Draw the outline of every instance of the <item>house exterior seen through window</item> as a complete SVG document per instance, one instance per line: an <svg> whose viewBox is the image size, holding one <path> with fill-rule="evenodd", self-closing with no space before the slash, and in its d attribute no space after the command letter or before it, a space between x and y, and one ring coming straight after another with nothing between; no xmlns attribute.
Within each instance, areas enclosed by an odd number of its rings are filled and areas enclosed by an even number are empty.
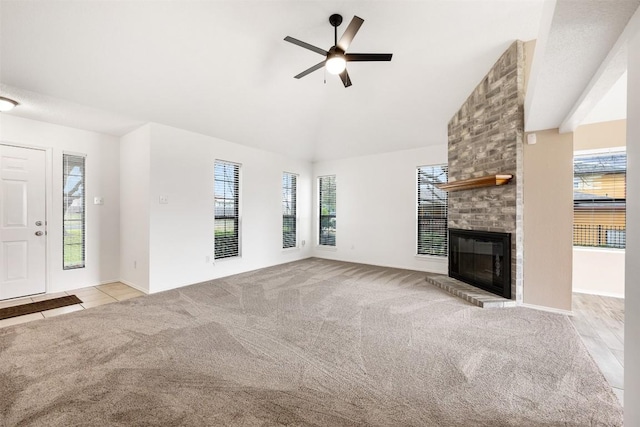
<svg viewBox="0 0 640 427"><path fill-rule="evenodd" d="M239 177L240 165L224 161L216 160L214 168L214 258L219 259L239 256Z"/></svg>
<svg viewBox="0 0 640 427"><path fill-rule="evenodd" d="M578 155L574 156L574 209L573 242L574 246L580 246L624 249L626 245L626 150L603 153Z"/></svg>
<svg viewBox="0 0 640 427"><path fill-rule="evenodd" d="M85 157L77 155L63 154L63 270L85 268L85 170Z"/></svg>
<svg viewBox="0 0 640 427"><path fill-rule="evenodd" d="M336 178L333 174L332 176L323 176L318 178L319 194L319 230L318 241L320 246L336 246Z"/></svg>
<svg viewBox="0 0 640 427"><path fill-rule="evenodd" d="M448 238L447 225L448 197L447 192L438 188L437 184L446 183L448 178L448 165L436 165L434 166L422 166L417 168L417 255L448 256Z"/></svg>
<svg viewBox="0 0 640 427"><path fill-rule="evenodd" d="M283 212L282 235L282 239L283 249L292 248L297 247L297 175L295 174L284 172L282 179L282 206Z"/></svg>

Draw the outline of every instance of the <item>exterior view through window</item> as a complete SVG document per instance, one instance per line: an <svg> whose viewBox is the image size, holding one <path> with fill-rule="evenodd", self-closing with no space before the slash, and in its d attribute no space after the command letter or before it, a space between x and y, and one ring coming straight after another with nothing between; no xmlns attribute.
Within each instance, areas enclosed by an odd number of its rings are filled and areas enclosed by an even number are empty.
<svg viewBox="0 0 640 427"><path fill-rule="evenodd" d="M297 175L285 172L282 178L282 202L283 214L282 235L283 249L297 247Z"/></svg>
<svg viewBox="0 0 640 427"><path fill-rule="evenodd" d="M448 178L448 165L437 165L435 166L422 166L417 168L417 255L448 256L448 237L447 226L448 196L446 191L440 189L435 185L446 183Z"/></svg>
<svg viewBox="0 0 640 427"><path fill-rule="evenodd" d="M319 245L328 246L336 246L336 178L334 174L333 176L323 176L318 178L319 190Z"/></svg>
<svg viewBox="0 0 640 427"><path fill-rule="evenodd" d="M626 244L626 151L621 151L604 153L579 155L574 156L574 211L573 242L574 246L583 246L609 248L625 248Z"/></svg>
<svg viewBox="0 0 640 427"><path fill-rule="evenodd" d="M217 259L239 256L239 173L240 165L233 163L216 160L214 168L214 258Z"/></svg>
<svg viewBox="0 0 640 427"><path fill-rule="evenodd" d="M76 155L63 154L63 269L72 269L85 267L85 157Z"/></svg>

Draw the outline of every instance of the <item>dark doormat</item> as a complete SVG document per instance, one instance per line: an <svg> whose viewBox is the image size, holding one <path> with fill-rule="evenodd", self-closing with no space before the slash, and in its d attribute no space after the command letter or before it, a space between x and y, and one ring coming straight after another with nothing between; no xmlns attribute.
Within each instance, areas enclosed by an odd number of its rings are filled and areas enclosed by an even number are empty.
<svg viewBox="0 0 640 427"><path fill-rule="evenodd" d="M10 307L0 309L0 320L43 311L62 307L82 303L82 302L76 295L71 295L52 299Z"/></svg>

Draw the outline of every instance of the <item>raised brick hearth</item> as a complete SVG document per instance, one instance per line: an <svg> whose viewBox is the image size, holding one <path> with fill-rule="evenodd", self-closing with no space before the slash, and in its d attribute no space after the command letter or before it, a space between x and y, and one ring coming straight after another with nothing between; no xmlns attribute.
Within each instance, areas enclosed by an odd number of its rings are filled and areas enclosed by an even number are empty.
<svg viewBox="0 0 640 427"><path fill-rule="evenodd" d="M461 298L470 303L482 308L492 308L513 307L517 305L516 301L512 299L507 299L452 278L445 275L435 274L428 274L426 280L427 282L444 290L451 294Z"/></svg>

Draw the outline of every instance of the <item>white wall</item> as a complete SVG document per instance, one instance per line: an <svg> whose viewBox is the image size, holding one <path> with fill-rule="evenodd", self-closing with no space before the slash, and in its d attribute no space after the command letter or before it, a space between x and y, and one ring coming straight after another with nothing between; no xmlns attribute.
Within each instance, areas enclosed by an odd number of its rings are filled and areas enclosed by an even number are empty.
<svg viewBox="0 0 640 427"><path fill-rule="evenodd" d="M282 172L299 173L298 192L299 240L309 241L311 194L311 163L252 148L191 132L158 124L151 124L150 213L150 260L149 291L155 292L309 257L311 253L310 246L282 250ZM221 260L213 262L214 221L213 216L213 166L216 159L240 163L241 257ZM168 197L169 204L159 204L160 195ZM126 259L122 263L132 262Z"/></svg>
<svg viewBox="0 0 640 427"><path fill-rule="evenodd" d="M416 256L417 212L417 202L416 167L447 163L447 143L440 145L410 150L345 159L318 162L314 164L312 237L311 242L314 248L313 255L322 258L442 273L447 274L447 258ZM332 250L318 247L318 229L317 176L336 175L336 248Z"/></svg>
<svg viewBox="0 0 640 427"><path fill-rule="evenodd" d="M573 247L573 291L576 292L607 296L619 298L624 298L625 282L625 250L579 247Z"/></svg>
<svg viewBox="0 0 640 427"><path fill-rule="evenodd" d="M149 218L150 210L149 200L150 190L150 179L151 125L147 124L131 132L120 139L120 250L119 258L120 266L120 281L145 292L149 293L149 234L150 222Z"/></svg>
<svg viewBox="0 0 640 427"><path fill-rule="evenodd" d="M48 152L47 159L49 163L47 197L50 202L48 208L47 240L48 256L47 263L48 275L47 292L57 292L116 281L120 278L118 253L119 247L119 145L117 137L27 119L0 113L0 142L31 147L47 148ZM68 270L62 270L62 193L63 183L62 160L63 152L86 154L86 268ZM104 198L104 205L93 205L93 198L99 196Z"/></svg>
<svg viewBox="0 0 640 427"><path fill-rule="evenodd" d="M628 54L627 137L627 225L626 248L625 333L625 376L624 380L625 390L624 394L625 406L624 424L628 426L640 426L640 362L640 295L640 264L639 260L640 248L640 28L632 36L627 50Z"/></svg>

